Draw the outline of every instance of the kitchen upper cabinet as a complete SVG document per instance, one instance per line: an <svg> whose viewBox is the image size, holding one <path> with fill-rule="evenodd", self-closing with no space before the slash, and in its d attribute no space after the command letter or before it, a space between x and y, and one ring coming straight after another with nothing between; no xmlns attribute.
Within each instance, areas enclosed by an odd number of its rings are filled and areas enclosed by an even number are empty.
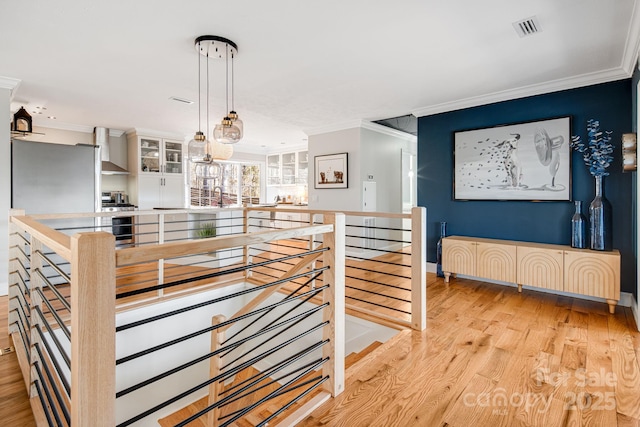
<svg viewBox="0 0 640 427"><path fill-rule="evenodd" d="M282 184L287 185L296 184L296 153L285 153L281 155L282 163Z"/></svg>
<svg viewBox="0 0 640 427"><path fill-rule="evenodd" d="M308 181L308 151L295 152L267 155L267 185L306 185Z"/></svg>
<svg viewBox="0 0 640 427"><path fill-rule="evenodd" d="M184 146L180 141L155 137L144 136L131 132L128 137L129 171L129 185L130 201L137 205L139 209L168 208L184 208L184 193L185 189L184 176Z"/></svg>
<svg viewBox="0 0 640 427"><path fill-rule="evenodd" d="M129 171L135 170L141 174L166 174L181 175L183 172L183 144L179 141L175 141L164 139L139 136L130 133L129 138L129 158L134 159L135 165L130 164Z"/></svg>
<svg viewBox="0 0 640 427"><path fill-rule="evenodd" d="M280 157L279 153L274 155L267 155L267 185L280 185L281 181L280 174Z"/></svg>
<svg viewBox="0 0 640 427"><path fill-rule="evenodd" d="M308 151L302 151L297 153L297 184L308 184L308 174L309 170L308 163Z"/></svg>

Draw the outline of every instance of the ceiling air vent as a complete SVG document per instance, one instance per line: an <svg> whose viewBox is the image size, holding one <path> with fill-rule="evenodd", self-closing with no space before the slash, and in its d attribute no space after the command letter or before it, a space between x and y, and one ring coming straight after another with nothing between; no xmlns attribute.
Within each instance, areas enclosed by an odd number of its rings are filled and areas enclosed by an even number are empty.
<svg viewBox="0 0 640 427"><path fill-rule="evenodd" d="M538 33L542 31L542 29L536 16L534 16L529 18L519 21L512 23L513 26L519 36L519 37L523 37L532 35Z"/></svg>
<svg viewBox="0 0 640 427"><path fill-rule="evenodd" d="M168 99L183 103L188 104L192 104L195 102L193 101L188 99L172 96Z"/></svg>

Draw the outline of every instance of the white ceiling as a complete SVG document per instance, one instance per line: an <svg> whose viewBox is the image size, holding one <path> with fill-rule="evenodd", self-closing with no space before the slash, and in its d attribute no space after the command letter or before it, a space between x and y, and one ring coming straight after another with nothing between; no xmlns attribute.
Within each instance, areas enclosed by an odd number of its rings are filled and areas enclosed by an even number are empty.
<svg viewBox="0 0 640 427"><path fill-rule="evenodd" d="M224 2L215 0L170 1L166 0L35 0L27 1L3 1L0 10L0 85L10 86L13 78L21 81L13 93L12 113L24 104L32 111L38 106L47 108L45 114L34 117L35 125L85 130L100 126L116 129L147 129L190 137L197 129L198 107L168 100L173 96L197 101L197 56L193 40L199 35L214 34L236 41L240 50L235 61L236 92L235 106L245 124L245 137L235 148L240 151L254 151L300 145L309 134L362 120L374 120L409 114L424 115L497 101L630 77L637 58L640 29L636 0L340 0L307 1L285 0ZM224 114L222 61L213 67L211 120L217 122ZM543 32L520 39L511 23L536 15Z"/></svg>

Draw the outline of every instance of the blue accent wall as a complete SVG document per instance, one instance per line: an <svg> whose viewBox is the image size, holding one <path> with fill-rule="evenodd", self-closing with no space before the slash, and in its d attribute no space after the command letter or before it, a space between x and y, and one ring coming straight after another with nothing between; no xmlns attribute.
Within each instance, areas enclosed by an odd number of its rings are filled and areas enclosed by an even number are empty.
<svg viewBox="0 0 640 427"><path fill-rule="evenodd" d="M427 243L428 261L434 262L440 221L447 221L447 234L570 245L570 221L574 211L573 202L485 201L453 201L453 154L454 132L458 131L567 116L571 116L571 135L580 135L586 140L586 121L592 118L600 121L602 130L613 130L612 141L615 147L613 164L607 169L610 175L604 178L604 195L611 202L613 214L613 247L621 251L621 291L636 293L636 268L632 232L635 209L632 205L632 173L622 173L621 160L621 134L632 130L632 79L618 81L541 95L422 117L418 118L418 205L428 208ZM594 196L594 181L578 152L572 151L572 198L583 201L583 213L588 214L588 205Z"/></svg>

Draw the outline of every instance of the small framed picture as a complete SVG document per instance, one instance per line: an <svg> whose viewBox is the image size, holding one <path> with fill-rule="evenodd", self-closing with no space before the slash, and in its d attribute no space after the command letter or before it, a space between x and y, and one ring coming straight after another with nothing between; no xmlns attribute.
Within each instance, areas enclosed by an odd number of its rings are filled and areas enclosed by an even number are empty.
<svg viewBox="0 0 640 427"><path fill-rule="evenodd" d="M338 154L315 156L315 188L319 189L334 188L348 188L348 153L340 153Z"/></svg>

